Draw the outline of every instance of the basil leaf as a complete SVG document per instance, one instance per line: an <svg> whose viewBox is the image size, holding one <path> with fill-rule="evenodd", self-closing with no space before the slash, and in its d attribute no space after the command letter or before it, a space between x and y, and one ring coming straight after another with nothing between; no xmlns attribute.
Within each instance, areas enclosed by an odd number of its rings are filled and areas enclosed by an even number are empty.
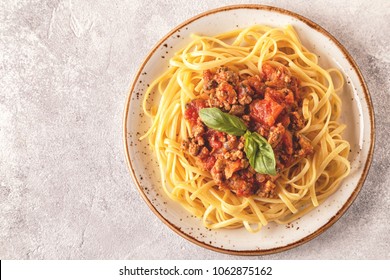
<svg viewBox="0 0 390 280"><path fill-rule="evenodd" d="M245 124L239 117L222 112L219 108L202 108L199 112L200 119L210 128L233 135L237 136L241 136L245 134L247 128Z"/></svg>
<svg viewBox="0 0 390 280"><path fill-rule="evenodd" d="M238 117L223 112L217 108L204 108L199 111L200 120L210 128L236 136L244 136L245 140L244 150L248 159L250 165L254 168L256 172L263 174L276 175L276 162L274 153L272 148L268 141L256 132L250 132L243 121Z"/></svg>
<svg viewBox="0 0 390 280"><path fill-rule="evenodd" d="M276 163L275 156L273 150L271 146L266 139L259 134L254 132L247 131L244 136L245 140L244 150L251 166L254 168L256 172L263 174L276 175Z"/></svg>

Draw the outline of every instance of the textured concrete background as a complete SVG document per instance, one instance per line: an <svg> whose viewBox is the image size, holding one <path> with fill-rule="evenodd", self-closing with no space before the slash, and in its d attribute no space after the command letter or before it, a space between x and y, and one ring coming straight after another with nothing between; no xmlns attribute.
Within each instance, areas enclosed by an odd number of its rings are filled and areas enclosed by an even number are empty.
<svg viewBox="0 0 390 280"><path fill-rule="evenodd" d="M166 33L186 19L209 9L236 3L253 3L268 4L292 10L320 24L338 39L349 51L361 69L372 95L376 115L377 141L373 163L364 187L353 205L337 223L316 239L297 248L278 254L250 258L267 259L390 259L389 210L390 163L388 133L384 130L390 126L389 101L390 45L389 36L390 1L217 1L183 1L171 0L157 1L87 0L83 1L59 0L25 0L21 1L3 0L0 4L0 259L235 259L240 257L221 254L198 247L178 236L165 226L148 208L135 188L126 166L122 141L122 115L127 92L138 67L152 46Z"/></svg>

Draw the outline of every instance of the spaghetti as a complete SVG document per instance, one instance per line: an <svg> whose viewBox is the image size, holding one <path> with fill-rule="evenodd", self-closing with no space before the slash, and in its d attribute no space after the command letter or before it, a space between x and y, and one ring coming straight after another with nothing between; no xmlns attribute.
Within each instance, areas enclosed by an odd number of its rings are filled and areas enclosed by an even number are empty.
<svg viewBox="0 0 390 280"><path fill-rule="evenodd" d="M153 82L147 90L143 102L143 108L146 115L152 119L152 126L141 139L148 138L150 146L155 152L159 165L163 189L169 198L181 204L187 211L202 219L205 226L211 229L244 227L251 232L256 232L271 221L281 224L289 223L302 216L320 204L338 189L341 181L349 174L350 164L347 158L350 148L349 143L340 136L346 127L338 122L341 111L341 101L337 94L343 88L343 75L336 69L324 69L319 66L317 56L306 49L301 43L293 27L275 28L259 25L243 28L213 36L192 35L192 41L170 59L169 69ZM302 94L298 110L304 122L296 133L309 141L312 151L280 168L276 177L272 179L275 189L271 196L254 191L246 195L238 195L236 191L229 188L218 187L215 178L209 171L198 164L196 157L183 148L182 143L193 137L192 125L185 116L188 105L195 100L208 98L209 93L205 88L205 72L223 67L230 69L240 77L254 77L263 76L264 69L267 65L274 69L284 69L299 81L299 90ZM151 106L148 102L150 96L157 91L161 97L158 106ZM334 84L332 76L340 80L338 87Z"/></svg>

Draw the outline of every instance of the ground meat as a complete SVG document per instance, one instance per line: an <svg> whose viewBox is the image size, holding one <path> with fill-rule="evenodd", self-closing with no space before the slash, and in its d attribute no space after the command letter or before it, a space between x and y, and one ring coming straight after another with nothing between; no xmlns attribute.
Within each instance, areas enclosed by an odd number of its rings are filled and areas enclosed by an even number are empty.
<svg viewBox="0 0 390 280"><path fill-rule="evenodd" d="M312 153L313 153L313 146L312 146L310 141L304 136L301 134L297 134L299 144L301 149L297 153L299 157L303 157Z"/></svg>
<svg viewBox="0 0 390 280"><path fill-rule="evenodd" d="M246 105L251 103L252 99L253 98L249 95L241 94L243 95L239 96L238 101L241 105Z"/></svg>
<svg viewBox="0 0 390 280"><path fill-rule="evenodd" d="M196 163L204 170L209 171L216 184L222 189L229 189L238 196L248 196L256 194L261 197L271 198L276 195L276 181L278 176L257 173L249 163L244 150L245 144L245 137L231 135L209 128L203 124L199 117L199 110L206 107L215 107L242 119L250 131L255 131L264 137L272 147L275 155L277 172L290 165L300 158L308 156L313 153L313 148L309 139L298 132L304 127L305 123L301 113L302 95L299 87L300 83L298 79L290 74L288 70L281 66L276 67L266 63L262 67L262 72L254 76L240 76L228 67L207 70L203 72L203 88L202 99L195 99L186 105L185 118L190 122L192 137L182 142L181 147L196 159Z"/></svg>
<svg viewBox="0 0 390 280"><path fill-rule="evenodd" d="M261 183L265 182L267 176L263 174L257 173L256 173L255 177L257 182Z"/></svg>
<svg viewBox="0 0 390 280"><path fill-rule="evenodd" d="M268 141L270 145L274 148L275 147L279 144L282 139L284 135L286 130L284 126L280 123L279 123L275 126L271 127L270 131L269 132Z"/></svg>
<svg viewBox="0 0 390 280"><path fill-rule="evenodd" d="M208 102L209 107L223 108L223 102L221 101L220 100L216 95L216 91L215 90L212 92L210 92L210 94Z"/></svg>
<svg viewBox="0 0 390 280"><path fill-rule="evenodd" d="M236 136L232 135L227 135L227 141L223 143L224 150L225 148L227 151L232 150L238 146L239 142Z"/></svg>
<svg viewBox="0 0 390 280"><path fill-rule="evenodd" d="M267 139L268 139L269 133L269 127L261 125L257 125L253 127L254 132L255 131L262 136Z"/></svg>
<svg viewBox="0 0 390 280"><path fill-rule="evenodd" d="M228 182L229 186L229 188L239 196L248 196L252 195L256 193L258 189L258 185L254 185L253 183L249 182L237 175L231 178Z"/></svg>
<svg viewBox="0 0 390 280"><path fill-rule="evenodd" d="M225 163L226 161L222 158L218 158L215 163L210 172L214 180L217 184L221 184L224 180L225 178L224 171L225 167Z"/></svg>
<svg viewBox="0 0 390 280"><path fill-rule="evenodd" d="M203 134L205 131L205 125L201 122L196 122L198 123L191 128L192 134L195 138L196 137Z"/></svg>
<svg viewBox="0 0 390 280"><path fill-rule="evenodd" d="M232 104L231 110L230 108L229 114L240 116L244 114L245 112L245 107L241 105L238 105L234 104L233 106Z"/></svg>
<svg viewBox="0 0 390 280"><path fill-rule="evenodd" d="M301 99L301 95L299 89L300 82L299 81L296 77L292 76L290 81L287 85L287 86L294 94L294 96L296 100L300 100Z"/></svg>
<svg viewBox="0 0 390 280"><path fill-rule="evenodd" d="M210 153L207 147L203 146L204 147L201 147L199 154L197 156L201 159L206 159L209 155Z"/></svg>
<svg viewBox="0 0 390 280"><path fill-rule="evenodd" d="M243 115L242 118L244 121L249 122L251 119L250 115Z"/></svg>
<svg viewBox="0 0 390 280"><path fill-rule="evenodd" d="M239 170L242 169L243 164L242 166L241 160L227 160L226 163L224 171L225 177L227 179L231 178L234 173Z"/></svg>
<svg viewBox="0 0 390 280"><path fill-rule="evenodd" d="M235 85L238 83L239 79L238 75L227 67L222 67L218 68L215 75L215 79L218 83L227 82L230 84Z"/></svg>
<svg viewBox="0 0 390 280"><path fill-rule="evenodd" d="M226 111L230 110L232 105L237 103L237 94L235 90L232 85L226 82L222 82L218 87L216 91L215 97L218 99L219 103L223 105L223 107Z"/></svg>
<svg viewBox="0 0 390 280"><path fill-rule="evenodd" d="M250 104L252 100L252 96L254 95L254 91L253 90L249 85L246 79L243 82L239 83L238 88L238 101L241 105L245 105Z"/></svg>
<svg viewBox="0 0 390 280"><path fill-rule="evenodd" d="M205 145L205 141L203 137L201 136L196 136L198 137L191 138L188 144L188 150L191 155L196 156L198 155L201 150L201 148Z"/></svg>
<svg viewBox="0 0 390 280"><path fill-rule="evenodd" d="M290 124L292 129L295 130L301 130L304 126L305 125L303 117L299 113L295 111L290 113Z"/></svg>
<svg viewBox="0 0 390 280"><path fill-rule="evenodd" d="M183 140L181 144L181 149L184 150L188 150L189 146L189 141L185 140Z"/></svg>
<svg viewBox="0 0 390 280"><path fill-rule="evenodd" d="M274 193L276 186L271 180L269 180L264 184L263 184L259 191L259 195L266 198L269 198L274 196Z"/></svg>
<svg viewBox="0 0 390 280"><path fill-rule="evenodd" d="M210 70L205 70L203 74L204 86L203 84L204 91L209 91L216 88L218 86L218 82L215 80L213 78L214 75L213 74Z"/></svg>
<svg viewBox="0 0 390 280"><path fill-rule="evenodd" d="M265 94L269 95L273 100L280 104L285 105L290 105L294 103L294 95L292 91L286 88L280 89L275 89L268 87L266 90Z"/></svg>
<svg viewBox="0 0 390 280"><path fill-rule="evenodd" d="M265 81L265 85L268 87L277 88L277 89L286 88L291 81L290 75L288 74L288 70L284 67L279 67L275 68L269 64L265 64L262 66L263 76L263 80Z"/></svg>
<svg viewBox="0 0 390 280"><path fill-rule="evenodd" d="M238 159L242 159L244 156L243 152L240 150L231 150L233 151L225 152L223 156L224 156L225 159L228 159L234 161Z"/></svg>
<svg viewBox="0 0 390 280"><path fill-rule="evenodd" d="M191 142L190 144L189 142L188 151L191 155L196 156L198 155L200 150L200 146L196 144Z"/></svg>

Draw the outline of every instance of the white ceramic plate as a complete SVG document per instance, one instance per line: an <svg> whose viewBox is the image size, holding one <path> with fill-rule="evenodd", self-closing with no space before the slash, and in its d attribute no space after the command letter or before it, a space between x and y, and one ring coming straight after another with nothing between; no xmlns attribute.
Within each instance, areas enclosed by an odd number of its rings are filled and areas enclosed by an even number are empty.
<svg viewBox="0 0 390 280"><path fill-rule="evenodd" d="M256 255L279 252L297 246L314 238L335 223L355 199L363 184L371 162L374 143L374 117L370 95L358 67L342 45L324 29L304 17L282 9L266 6L250 5L224 7L201 14L185 22L170 32L151 50L138 71L126 102L124 117L124 136L125 150L129 168L141 195L154 213L168 226L183 237L203 247L224 253L248 255ZM291 23L298 33L304 46L320 56L320 64L325 68L333 66L341 70L345 76L346 80L344 91L342 95L343 111L341 122L349 125L343 136L351 143L350 161L352 169L350 174L343 182L338 191L317 208L300 219L287 226L271 223L256 234L248 233L245 229L225 230L209 230L203 227L201 220L190 215L178 204L168 199L162 191L157 163L154 155L148 146L147 141L138 141L139 136L144 134L150 126L150 120L143 114L141 104L146 87L166 69L170 57L177 51L189 43L191 33L214 35L233 29L250 26L254 24L261 24L273 26L283 26Z"/></svg>

